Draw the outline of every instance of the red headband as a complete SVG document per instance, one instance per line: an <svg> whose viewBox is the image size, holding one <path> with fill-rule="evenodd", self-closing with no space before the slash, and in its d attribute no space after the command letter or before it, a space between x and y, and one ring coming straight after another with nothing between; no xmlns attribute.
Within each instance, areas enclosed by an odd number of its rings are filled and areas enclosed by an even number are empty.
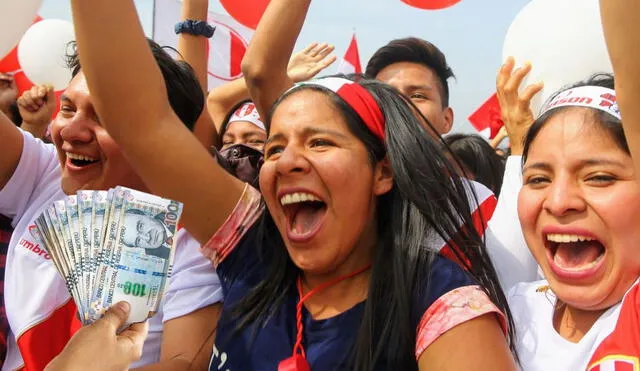
<svg viewBox="0 0 640 371"><path fill-rule="evenodd" d="M352 108L353 108L369 129L374 135L384 142L385 138L385 123L384 116L377 102L371 94L362 86L348 79L336 77L330 77L304 82L296 86L320 86L328 89L334 92L348 104Z"/></svg>

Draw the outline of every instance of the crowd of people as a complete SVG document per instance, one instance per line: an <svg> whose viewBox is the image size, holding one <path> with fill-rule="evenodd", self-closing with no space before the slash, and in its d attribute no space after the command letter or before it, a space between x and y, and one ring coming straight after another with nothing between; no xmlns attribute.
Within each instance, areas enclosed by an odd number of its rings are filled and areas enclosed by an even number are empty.
<svg viewBox="0 0 640 371"><path fill-rule="evenodd" d="M635 177L640 155L640 107L640 70L635 59L640 42L639 5L630 0L601 0L602 21L615 73L586 76L555 93L537 113L529 103L542 90L542 83L521 87L532 66L509 59L498 70L496 83L504 127L492 144L477 135L450 134L456 117L449 101L449 81L454 75L442 51L430 42L413 36L391 41L375 52L362 75L316 77L335 61L331 44L315 43L294 55L294 47L312 0L271 0L242 62L243 78L209 90L207 83L208 0L184 0L177 53L171 53L144 36L133 1L70 0L77 39L67 60L74 75L57 106L51 86L36 86L19 97L12 76L0 74L0 300L0 353L3 370L340 370L640 370L640 285L640 257L632 249L640 234L640 186ZM96 323L82 328L74 304L34 228L34 220L51 202L81 190L104 190L120 185L183 202L184 210L176 240L174 268L158 313L147 321L122 329L130 309L127 302L117 303ZM498 144L508 138L508 151Z"/></svg>

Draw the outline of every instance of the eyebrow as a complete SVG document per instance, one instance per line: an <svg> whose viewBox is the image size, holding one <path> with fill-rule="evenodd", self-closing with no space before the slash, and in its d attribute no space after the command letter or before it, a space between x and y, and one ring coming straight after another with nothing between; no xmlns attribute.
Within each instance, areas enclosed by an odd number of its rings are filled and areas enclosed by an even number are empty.
<svg viewBox="0 0 640 371"><path fill-rule="evenodd" d="M594 159L592 158L579 161L577 167L584 167L602 165L608 165L626 169L627 167L623 164L618 161L613 160L609 159ZM549 163L541 162L537 162L523 167L523 172L524 172L530 169L537 169L547 171L551 171L552 167Z"/></svg>
<svg viewBox="0 0 640 371"><path fill-rule="evenodd" d="M430 91L434 89L430 86L426 85L419 85L413 84L415 85L410 85L406 87L408 91L423 90Z"/></svg>
<svg viewBox="0 0 640 371"><path fill-rule="evenodd" d="M321 134L326 134L337 137L341 139L346 139L347 136L337 131L328 129L324 129L312 127L307 127L302 131L301 135L305 137ZM265 144L267 145L275 141L282 140L285 138L285 134L280 133L272 135L268 138Z"/></svg>

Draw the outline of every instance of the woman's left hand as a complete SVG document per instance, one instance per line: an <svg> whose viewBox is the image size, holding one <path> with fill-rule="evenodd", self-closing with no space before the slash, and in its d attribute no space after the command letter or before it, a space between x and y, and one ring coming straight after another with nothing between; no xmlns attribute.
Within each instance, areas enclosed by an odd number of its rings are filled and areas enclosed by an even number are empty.
<svg viewBox="0 0 640 371"><path fill-rule="evenodd" d="M148 323L133 324L118 335L117 330L124 325L129 314L130 308L129 304L125 302L120 302L111 307L106 313L104 317L92 324L79 330L67 344L61 353L49 363L45 371L106 370L113 371L128 370L130 364L140 359L144 342L148 331Z"/></svg>

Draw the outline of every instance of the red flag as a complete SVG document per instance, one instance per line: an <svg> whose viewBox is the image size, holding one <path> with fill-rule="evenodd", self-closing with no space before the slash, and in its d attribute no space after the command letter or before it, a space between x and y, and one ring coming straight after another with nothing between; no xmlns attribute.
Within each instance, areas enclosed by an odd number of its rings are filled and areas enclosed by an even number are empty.
<svg viewBox="0 0 640 371"><path fill-rule="evenodd" d="M355 33L354 32L352 39L343 59L341 61L338 68L338 72L346 74L355 73L362 73L362 69L360 59L358 48L357 41Z"/></svg>
<svg viewBox="0 0 640 371"><path fill-rule="evenodd" d="M485 137L492 140L497 134L500 129L504 126L504 122L502 121L500 105L496 94L495 93L473 113L470 115L468 119L476 130Z"/></svg>

